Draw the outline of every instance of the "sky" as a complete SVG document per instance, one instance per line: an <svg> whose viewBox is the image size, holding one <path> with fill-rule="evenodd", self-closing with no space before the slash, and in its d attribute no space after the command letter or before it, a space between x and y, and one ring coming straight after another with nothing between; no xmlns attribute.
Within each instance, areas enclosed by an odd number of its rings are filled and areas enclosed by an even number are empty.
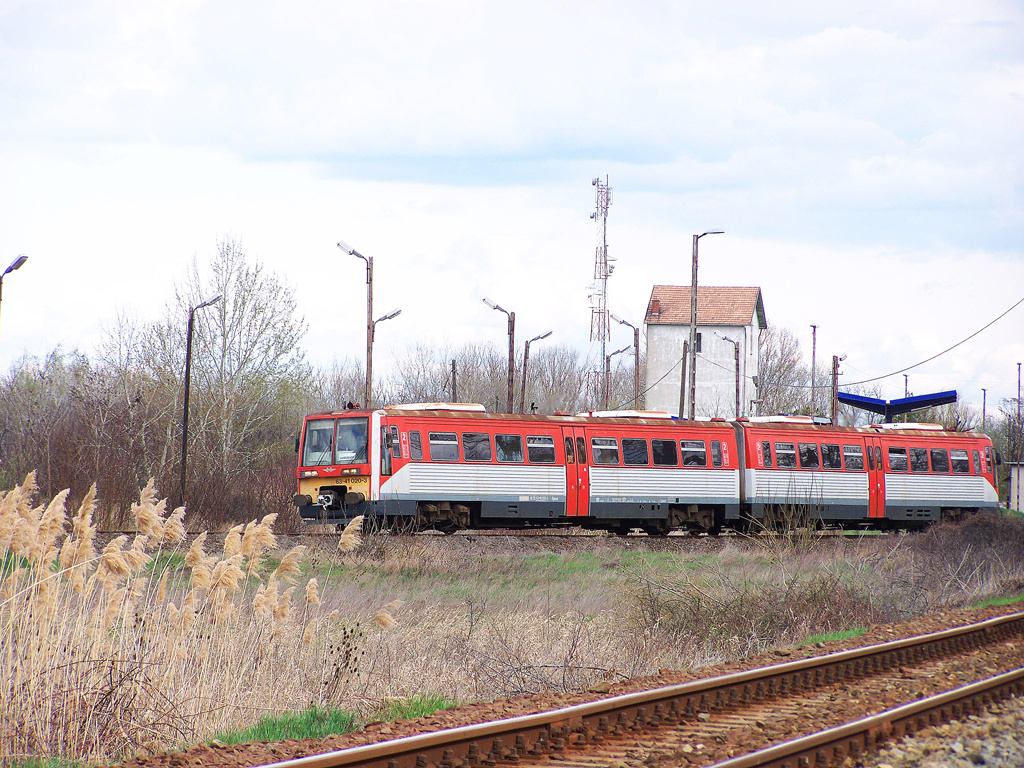
<svg viewBox="0 0 1024 768"><path fill-rule="evenodd" d="M485 295L516 314L518 342L552 329L550 340L592 353L589 299L597 234L593 177L607 178L614 192L606 226L615 271L608 283L608 309L639 325L653 284L689 285L693 234L725 230L700 241L700 284L761 286L768 324L796 333L808 358L815 323L819 359L845 354L841 384L879 377L922 361L971 335L1024 298L1024 210L1021 203L1024 109L1024 6L1013 2L584 2L173 2L61 2L0 0L0 271L23 252L30 260L3 280L0 370L57 348L94 353L121 313L145 322L161 318L194 257L203 265L223 237L238 240L249 255L291 282L309 330L302 344L311 363L322 366L365 355L365 266L334 246L340 239L374 259L375 315L400 307L403 314L378 326L374 351L375 379L414 344L507 343L506 317L483 304ZM987 388L989 409L1017 392L1017 363L1024 359L1024 303L956 350L907 372L912 393L953 389L978 406ZM904 396L903 374L879 380L883 397ZM632 343L631 330L614 325L610 350Z"/></svg>

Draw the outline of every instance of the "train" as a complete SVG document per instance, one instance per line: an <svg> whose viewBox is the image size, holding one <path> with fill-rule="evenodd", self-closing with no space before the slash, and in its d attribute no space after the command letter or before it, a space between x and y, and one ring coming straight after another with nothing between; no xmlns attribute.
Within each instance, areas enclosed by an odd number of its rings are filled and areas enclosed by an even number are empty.
<svg viewBox="0 0 1024 768"><path fill-rule="evenodd" d="M639 530L658 536L675 531L713 534L798 524L838 528L917 529L934 522L999 507L993 446L986 435L945 431L940 425L900 423L845 428L805 416L772 416L735 419L683 420L662 412L618 411L544 415L492 413L473 403L423 403L317 413L306 416L294 448L299 456L294 503L303 522L343 525L360 514L375 527L452 532L464 529L578 527L624 533Z"/></svg>

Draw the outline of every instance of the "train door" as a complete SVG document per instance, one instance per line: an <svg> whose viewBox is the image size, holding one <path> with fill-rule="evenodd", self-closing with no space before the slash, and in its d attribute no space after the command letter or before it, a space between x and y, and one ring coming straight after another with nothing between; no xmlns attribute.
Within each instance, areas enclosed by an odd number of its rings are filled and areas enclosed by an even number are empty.
<svg viewBox="0 0 1024 768"><path fill-rule="evenodd" d="M885 477L882 445L880 439L876 437L868 437L866 441L868 480L868 518L880 518L885 517Z"/></svg>
<svg viewBox="0 0 1024 768"><path fill-rule="evenodd" d="M589 514L589 463L587 459L586 442L583 427L563 426L562 431L566 465L566 516L585 516Z"/></svg>

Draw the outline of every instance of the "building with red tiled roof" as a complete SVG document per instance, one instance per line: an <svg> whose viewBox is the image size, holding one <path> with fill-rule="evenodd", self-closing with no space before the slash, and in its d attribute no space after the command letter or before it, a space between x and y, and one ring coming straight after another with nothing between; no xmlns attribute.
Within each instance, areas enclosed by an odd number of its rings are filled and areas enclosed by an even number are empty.
<svg viewBox="0 0 1024 768"><path fill-rule="evenodd" d="M751 416L756 414L759 339L767 324L760 288L756 287L697 286L697 317L696 418ZM648 409L680 413L683 345L689 340L691 313L691 286L655 285L652 291L645 317L647 340L647 384L646 405ZM737 414L737 371L739 384L739 410ZM737 344L740 358L737 365Z"/></svg>

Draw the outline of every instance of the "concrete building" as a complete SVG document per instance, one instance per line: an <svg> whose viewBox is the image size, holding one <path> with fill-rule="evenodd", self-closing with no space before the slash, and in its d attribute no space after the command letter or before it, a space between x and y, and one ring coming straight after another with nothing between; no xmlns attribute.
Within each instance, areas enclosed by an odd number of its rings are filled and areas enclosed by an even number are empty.
<svg viewBox="0 0 1024 768"><path fill-rule="evenodd" d="M739 362L740 416L757 415L756 406L760 332L768 328L760 288L697 286L696 418L736 418L736 374L735 341L739 344ZM679 414L683 344L689 339L691 311L691 286L655 285L652 291L645 319L647 339L647 382L646 409Z"/></svg>

